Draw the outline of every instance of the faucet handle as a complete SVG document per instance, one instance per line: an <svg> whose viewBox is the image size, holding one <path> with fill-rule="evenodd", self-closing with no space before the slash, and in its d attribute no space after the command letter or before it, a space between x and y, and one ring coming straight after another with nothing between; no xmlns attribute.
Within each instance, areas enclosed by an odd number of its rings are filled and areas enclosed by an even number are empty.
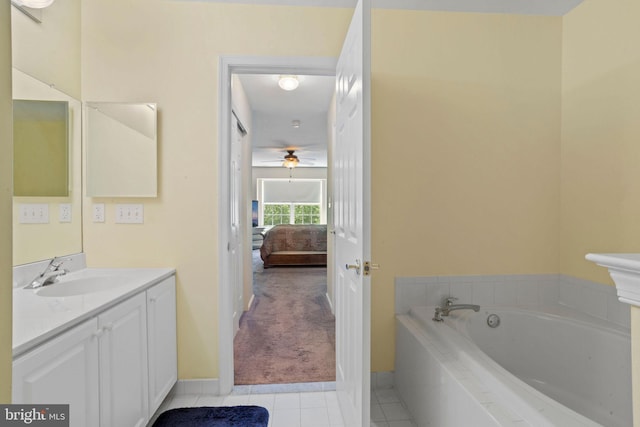
<svg viewBox="0 0 640 427"><path fill-rule="evenodd" d="M51 261L49 265L49 267L51 271L55 271L59 269L66 261L71 261L71 257L54 257Z"/></svg>
<svg viewBox="0 0 640 427"><path fill-rule="evenodd" d="M445 306L449 306L453 305L454 301L456 301L459 299L455 297L447 297L445 300L444 304Z"/></svg>

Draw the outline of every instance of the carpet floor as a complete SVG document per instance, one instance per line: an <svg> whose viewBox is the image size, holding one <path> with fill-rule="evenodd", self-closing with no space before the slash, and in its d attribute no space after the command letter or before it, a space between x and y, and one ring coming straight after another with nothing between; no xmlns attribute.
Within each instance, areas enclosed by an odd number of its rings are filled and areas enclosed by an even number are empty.
<svg viewBox="0 0 640 427"><path fill-rule="evenodd" d="M264 270L257 251L253 251L254 261L254 299L251 309L244 313L240 321L240 328L234 340L235 384L240 385L335 381L335 320L326 297L326 268L316 267L276 267Z"/></svg>

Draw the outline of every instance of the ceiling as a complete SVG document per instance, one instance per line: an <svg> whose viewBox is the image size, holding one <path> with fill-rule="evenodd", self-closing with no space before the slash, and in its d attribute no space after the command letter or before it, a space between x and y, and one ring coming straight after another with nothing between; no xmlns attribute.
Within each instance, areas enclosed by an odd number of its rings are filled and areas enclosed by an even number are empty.
<svg viewBox="0 0 640 427"><path fill-rule="evenodd" d="M327 167L328 113L335 86L335 76L320 76L298 75L299 87L292 91L282 90L278 85L279 75L255 74L238 74L252 111L251 139L252 143L252 162L254 167L282 167L283 157L287 154L287 150L294 150L300 161L298 167ZM293 121L299 121L299 127L293 127Z"/></svg>

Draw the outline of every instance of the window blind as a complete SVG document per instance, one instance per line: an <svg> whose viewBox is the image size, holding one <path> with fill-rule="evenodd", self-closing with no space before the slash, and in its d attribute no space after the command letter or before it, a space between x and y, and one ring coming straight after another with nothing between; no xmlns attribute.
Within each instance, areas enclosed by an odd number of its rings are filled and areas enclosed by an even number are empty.
<svg viewBox="0 0 640 427"><path fill-rule="evenodd" d="M263 203L321 203L322 193L322 181L318 180L263 180Z"/></svg>

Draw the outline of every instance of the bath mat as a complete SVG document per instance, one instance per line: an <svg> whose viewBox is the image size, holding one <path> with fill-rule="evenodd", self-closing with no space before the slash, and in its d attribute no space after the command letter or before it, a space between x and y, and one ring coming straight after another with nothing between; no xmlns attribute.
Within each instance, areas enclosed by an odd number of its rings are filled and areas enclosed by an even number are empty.
<svg viewBox="0 0 640 427"><path fill-rule="evenodd" d="M268 427L269 412L265 408L258 406L235 406L231 407L198 407L178 408L169 410L162 413L153 425L153 427L263 427Z"/></svg>

